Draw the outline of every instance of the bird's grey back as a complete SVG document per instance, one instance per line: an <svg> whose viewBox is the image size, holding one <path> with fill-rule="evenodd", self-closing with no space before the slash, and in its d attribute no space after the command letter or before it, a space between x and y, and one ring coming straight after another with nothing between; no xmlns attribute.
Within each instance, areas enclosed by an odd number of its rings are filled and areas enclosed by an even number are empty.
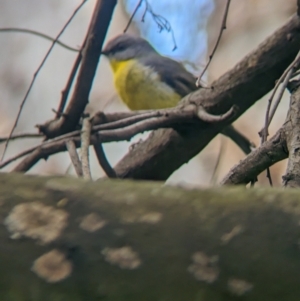
<svg viewBox="0 0 300 301"><path fill-rule="evenodd" d="M182 97L197 89L196 84L195 85L196 80L194 76L185 69L182 64L176 61L166 57L161 56L157 52L152 54L148 54L143 56L139 59L142 64L151 67L154 71L158 73L162 81L166 83L171 87Z"/></svg>

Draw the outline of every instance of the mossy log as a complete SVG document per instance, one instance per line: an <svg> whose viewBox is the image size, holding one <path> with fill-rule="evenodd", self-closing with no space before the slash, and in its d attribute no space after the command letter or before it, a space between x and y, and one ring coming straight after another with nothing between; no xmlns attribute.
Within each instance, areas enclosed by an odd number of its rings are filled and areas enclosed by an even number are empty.
<svg viewBox="0 0 300 301"><path fill-rule="evenodd" d="M187 190L182 188L165 186L159 183L112 180L102 180L94 183L65 177L37 177L14 174L0 174L0 211L1 217L0 238L0 283L1 301L92 301L96 300L115 301L205 301L231 300L280 301L300 301L300 295L300 194L299 190L226 188L217 188L209 190Z"/></svg>

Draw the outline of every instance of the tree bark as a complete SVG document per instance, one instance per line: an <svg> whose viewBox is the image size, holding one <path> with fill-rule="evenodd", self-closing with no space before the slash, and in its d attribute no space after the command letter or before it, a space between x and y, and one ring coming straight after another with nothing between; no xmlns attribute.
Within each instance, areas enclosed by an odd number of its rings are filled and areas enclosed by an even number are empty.
<svg viewBox="0 0 300 301"><path fill-rule="evenodd" d="M0 174L0 217L2 224L0 231L0 288L2 301L21 300L47 301L62 300L152 301L157 300L180 301L185 300L196 301L238 300L241 296L244 300L267 301L294 301L300 299L300 271L299 228L300 208L299 193L295 190L264 190L237 188L220 188L212 190L186 190L182 188L163 186L159 183L112 180L102 180L95 183L63 177L37 177L14 174Z"/></svg>
<svg viewBox="0 0 300 301"><path fill-rule="evenodd" d="M290 188L300 187L300 156L299 152L300 148L300 81L295 81L290 82L289 87L291 91L290 105L289 110L284 126L283 126L286 138L286 143L289 155L286 173L283 177L283 182L285 187L292 187Z"/></svg>

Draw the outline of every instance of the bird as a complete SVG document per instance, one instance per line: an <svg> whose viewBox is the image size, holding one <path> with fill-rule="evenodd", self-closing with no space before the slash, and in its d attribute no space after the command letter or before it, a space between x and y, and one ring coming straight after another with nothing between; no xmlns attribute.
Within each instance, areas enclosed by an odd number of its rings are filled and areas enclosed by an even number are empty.
<svg viewBox="0 0 300 301"><path fill-rule="evenodd" d="M181 63L170 58L160 55L151 45L146 39L126 33L123 33L110 40L105 46L101 52L108 60L112 70L115 87L119 96L128 108L133 111L140 110L146 110L161 109L175 107L183 97L198 89L194 75L187 71ZM240 133L232 126L228 126L222 133L231 138L247 154L251 152L252 145L245 136Z"/></svg>

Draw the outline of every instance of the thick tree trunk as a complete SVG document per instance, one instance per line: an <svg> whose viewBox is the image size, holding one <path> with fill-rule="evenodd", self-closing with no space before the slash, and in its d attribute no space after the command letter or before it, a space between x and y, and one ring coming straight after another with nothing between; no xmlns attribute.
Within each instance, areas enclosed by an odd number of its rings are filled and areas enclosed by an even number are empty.
<svg viewBox="0 0 300 301"><path fill-rule="evenodd" d="M154 183L112 180L104 180L94 183L68 178L29 177L16 174L1 174L0 179L0 216L2 224L0 231L0 283L1 301L29 300L36 301L70 300L141 301L165 300L172 301L221 300L300 301L300 253L299 246L300 230L299 226L300 214L299 192L295 190L247 190L243 188L219 188L212 190L186 190Z"/></svg>

